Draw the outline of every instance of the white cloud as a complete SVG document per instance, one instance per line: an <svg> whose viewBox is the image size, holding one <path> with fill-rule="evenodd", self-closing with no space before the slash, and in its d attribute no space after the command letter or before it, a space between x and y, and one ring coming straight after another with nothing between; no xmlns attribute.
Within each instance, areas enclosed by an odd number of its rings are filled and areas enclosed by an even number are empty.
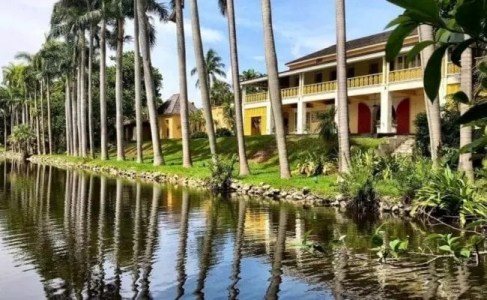
<svg viewBox="0 0 487 300"><path fill-rule="evenodd" d="M0 55L0 66L5 66L14 60L14 56L20 51L31 52L35 52L39 50L45 38L45 34L49 31L50 14L55 0L40 0L36 1L28 0L5 1L2 0L2 8L0 11L0 35L2 39ZM0 73L0 78L3 76Z"/></svg>

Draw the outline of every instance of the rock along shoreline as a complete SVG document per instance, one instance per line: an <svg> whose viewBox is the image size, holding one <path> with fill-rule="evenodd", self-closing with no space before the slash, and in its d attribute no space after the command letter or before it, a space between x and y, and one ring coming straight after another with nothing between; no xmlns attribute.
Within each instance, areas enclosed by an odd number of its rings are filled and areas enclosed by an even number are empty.
<svg viewBox="0 0 487 300"><path fill-rule="evenodd" d="M33 156L28 159L31 163L51 166L62 169L88 171L99 175L103 175L130 180L140 180L149 183L170 184L206 190L208 190L208 184L206 180L202 179L197 179L176 175L172 175L159 172L143 172L112 167L107 167L95 166L81 162L71 162L58 158L46 156ZM295 189L278 189L264 183L256 185L248 184L243 183L237 180L232 180L231 189L231 197L244 196L255 199L262 199L286 202L306 208L317 207L337 207L345 210L350 200L342 195L330 196L328 197L312 193L309 188ZM382 212L408 216L411 210L409 206L397 201L385 198L379 200L379 211ZM0 153L0 156L9 159L19 159L15 154L8 153ZM396 202L400 204L388 204Z"/></svg>

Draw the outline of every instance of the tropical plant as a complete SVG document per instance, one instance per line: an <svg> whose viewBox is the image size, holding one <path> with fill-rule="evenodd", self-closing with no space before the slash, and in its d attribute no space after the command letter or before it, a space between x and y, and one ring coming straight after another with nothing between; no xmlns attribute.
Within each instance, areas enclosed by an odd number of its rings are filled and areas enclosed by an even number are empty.
<svg viewBox="0 0 487 300"><path fill-rule="evenodd" d="M311 152L307 152L297 165L297 170L296 168L297 173L301 175L305 175L308 177L320 176L320 175L333 173L336 169L334 162L325 154L319 154Z"/></svg>
<svg viewBox="0 0 487 300"><path fill-rule="evenodd" d="M28 155L28 150L34 140L35 136L32 132L31 128L26 124L20 124L22 125L15 126L12 131L11 135L9 137L9 142L13 145L13 149L17 149L21 154L21 155L24 160Z"/></svg>
<svg viewBox="0 0 487 300"><path fill-rule="evenodd" d="M408 56L408 61L422 50L434 44L436 48L427 63L424 74L424 83L425 91L429 99L437 99L441 82L442 59L446 53L450 53L451 59L454 64L461 66L462 55L468 48L477 47L484 51L487 40L487 17L487 0L447 1L426 0L421 3L407 0L387 0L405 9L404 13L390 23L390 26L396 26L386 46L386 55L390 60L397 55L401 48L405 38L414 30L420 26L430 25L437 29L437 34L416 45L410 52ZM471 125L476 124L485 119L487 104L483 103L477 103L463 113L459 123ZM484 148L487 144L487 137L483 136L472 143L463 147L461 152L470 152ZM454 98L458 101L465 104L470 102L475 103L474 99L469 99L470 87L466 87L468 90L455 93ZM481 63L478 67L480 73L487 74L487 65ZM487 81L483 79L480 83L481 88L487 88Z"/></svg>
<svg viewBox="0 0 487 300"><path fill-rule="evenodd" d="M207 139L208 137L207 133L205 132L199 131L195 131L197 132L192 133L190 137L192 139L199 139L203 138Z"/></svg>
<svg viewBox="0 0 487 300"><path fill-rule="evenodd" d="M233 0L217 0L222 14L227 17L228 25L229 39L232 76L234 113L235 119L233 127L237 137L239 160L239 173L242 177L248 175L250 172L246 155L246 147L245 143L243 121L242 102L242 98L239 81L239 68L238 55L237 36L235 16L235 6Z"/></svg>
<svg viewBox="0 0 487 300"><path fill-rule="evenodd" d="M187 67L186 56L186 48L184 24L183 6L184 6L183 0L173 0L171 3L174 10L175 20L177 33L178 55L179 78L180 98L181 131L182 137L183 167L187 168L192 166L192 162L189 143L190 133L190 119L188 105L188 99L187 78L186 71Z"/></svg>
<svg viewBox="0 0 487 300"><path fill-rule="evenodd" d="M268 77L268 81L273 119L275 128L275 135L278 152L280 173L280 178L287 179L291 177L288 159L288 152L286 142L286 134L284 124L282 109L282 100L279 81L277 59L275 47L274 34L273 28L271 4L270 0L261 0L264 32L264 41L266 62Z"/></svg>
<svg viewBox="0 0 487 300"><path fill-rule="evenodd" d="M318 133L325 143L335 145L338 143L338 138L337 125L335 121L336 110L333 106L332 108L328 109L324 112L318 114L319 126L319 131Z"/></svg>
<svg viewBox="0 0 487 300"><path fill-rule="evenodd" d="M210 74L206 69L211 67L206 65L203 49L198 7L197 0L190 0L190 6L192 30L193 42L196 63L196 67L201 95L201 99L203 107L203 112L205 119L205 125L208 136L210 151L213 158L216 159L217 151L217 147L210 100Z"/></svg>
<svg viewBox="0 0 487 300"><path fill-rule="evenodd" d="M215 84L219 81L221 81L220 78L226 78L226 74L224 70L226 65L222 61L222 59L214 49L209 49L206 54L204 58L205 72L206 72L207 80L210 90L212 89ZM191 70L191 76L195 76L198 72L196 67ZM195 85L195 86L200 88L200 82L198 78Z"/></svg>
<svg viewBox="0 0 487 300"><path fill-rule="evenodd" d="M468 218L477 215L477 212L487 212L487 200L484 193L476 187L470 184L465 174L453 171L447 166L441 169L434 170L434 172L417 192L413 206L413 213L445 215L458 217L461 225L465 225Z"/></svg>
<svg viewBox="0 0 487 300"><path fill-rule="evenodd" d="M152 70L149 45L150 43L148 34L149 32L148 25L147 6L147 2L143 0L137 0L137 12L139 28L139 35L144 74L144 81L147 100L147 105L149 112L149 118L151 130L152 144L154 155L153 164L157 166L164 164L164 160L162 154L159 132L159 127L157 117L157 112L154 93L155 93Z"/></svg>
<svg viewBox="0 0 487 300"><path fill-rule="evenodd" d="M345 173L349 171L350 155L349 121L348 104L347 77L346 56L346 28L345 5L345 0L335 0L336 10L336 32L337 42L336 46L337 60L337 99L338 121L338 139L339 151L338 160L340 172Z"/></svg>
<svg viewBox="0 0 487 300"><path fill-rule="evenodd" d="M210 165L211 176L209 180L209 184L212 190L216 192L224 193L228 193L230 190L233 174L235 164L237 159L235 155L228 159L227 159L220 156L213 158Z"/></svg>

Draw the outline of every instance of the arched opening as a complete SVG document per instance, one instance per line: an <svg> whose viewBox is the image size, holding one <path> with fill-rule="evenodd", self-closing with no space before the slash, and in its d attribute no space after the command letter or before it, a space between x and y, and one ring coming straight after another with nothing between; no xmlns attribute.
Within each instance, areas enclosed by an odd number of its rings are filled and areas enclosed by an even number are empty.
<svg viewBox="0 0 487 300"><path fill-rule="evenodd" d="M358 134L371 134L372 132L371 128L372 122L372 115L369 106L363 103L359 103L358 106Z"/></svg>
<svg viewBox="0 0 487 300"><path fill-rule="evenodd" d="M410 134L410 99L408 98L403 100L402 100L397 107L396 111L397 129L397 134Z"/></svg>

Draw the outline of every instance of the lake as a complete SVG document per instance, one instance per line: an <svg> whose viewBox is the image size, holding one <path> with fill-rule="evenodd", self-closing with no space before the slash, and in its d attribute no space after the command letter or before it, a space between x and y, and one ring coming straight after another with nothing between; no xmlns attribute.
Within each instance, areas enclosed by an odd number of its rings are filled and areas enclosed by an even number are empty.
<svg viewBox="0 0 487 300"><path fill-rule="evenodd" d="M425 247L431 242L426 239L428 232L445 230L438 226L432 228L411 220L388 216L355 215L332 208L305 209L268 200L223 199L204 192L168 185L154 185L108 178L77 171L66 171L47 166L0 162L0 299L78 298L137 299L363 299L449 298L487 299L487 265L484 260L479 266L459 264L449 259L438 260L428 265L413 267L401 267L379 264L371 245L371 237L380 224L390 237L408 238L412 248ZM316 244L316 248L323 248L324 253L307 251L298 245L306 238ZM344 236L344 245L334 241Z"/></svg>

